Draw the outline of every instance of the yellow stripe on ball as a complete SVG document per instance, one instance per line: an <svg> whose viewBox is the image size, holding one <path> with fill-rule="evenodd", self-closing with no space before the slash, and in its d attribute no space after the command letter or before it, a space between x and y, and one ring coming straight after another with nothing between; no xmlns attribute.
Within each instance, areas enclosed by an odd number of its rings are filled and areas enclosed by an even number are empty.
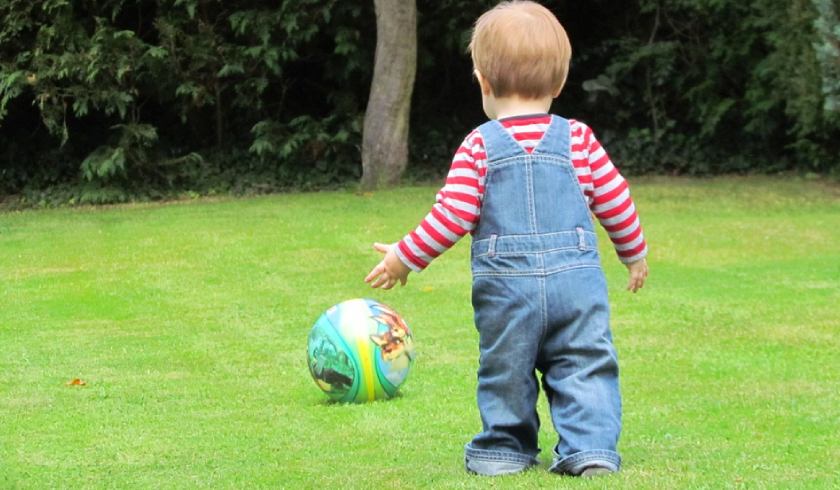
<svg viewBox="0 0 840 490"><path fill-rule="evenodd" d="M374 383L375 375L373 367L374 365L371 356L370 345L367 339L357 339L357 346L360 358L360 363L364 372L363 376L362 376L367 394L367 400L372 402L375 398L375 390Z"/></svg>

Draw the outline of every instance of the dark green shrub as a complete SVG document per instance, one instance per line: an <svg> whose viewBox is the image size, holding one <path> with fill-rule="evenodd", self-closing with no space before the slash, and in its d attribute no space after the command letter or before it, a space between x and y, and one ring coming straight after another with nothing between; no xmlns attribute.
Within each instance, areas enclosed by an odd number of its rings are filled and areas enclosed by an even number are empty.
<svg viewBox="0 0 840 490"><path fill-rule="evenodd" d="M92 2L61 0L6 0L0 10L0 194L24 194L28 203L107 202L220 192L249 193L334 186L356 181L360 172L360 125L370 85L375 37L373 2L343 2L336 0L148 0ZM568 29L575 50L570 78L553 111L590 123L621 169L629 173L704 174L735 172L840 172L840 33L838 0L697 0L654 0L569 2L545 1ZM495 0L418 1L418 68L412 108L409 173L415 178L440 178L465 134L485 119L466 48L472 23Z"/></svg>

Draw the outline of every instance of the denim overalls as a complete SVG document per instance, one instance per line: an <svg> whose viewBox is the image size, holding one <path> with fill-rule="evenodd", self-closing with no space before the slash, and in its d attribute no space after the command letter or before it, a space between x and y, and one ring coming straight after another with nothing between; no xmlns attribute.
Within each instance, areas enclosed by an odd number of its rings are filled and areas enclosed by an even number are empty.
<svg viewBox="0 0 840 490"><path fill-rule="evenodd" d="M551 472L578 474L588 466L599 465L617 471L621 461L615 450L621 427L621 406L618 383L618 366L609 326L609 310L605 280L601 267L591 216L570 160L570 132L568 120L552 115L551 123L538 146L529 155L495 119L479 127L487 153L487 171L480 219L472 242L473 304L480 341L477 400L484 430L465 446L465 464L469 471L488 475L513 473L537 464L539 419L536 409L539 388L535 371L539 369L559 440Z"/></svg>

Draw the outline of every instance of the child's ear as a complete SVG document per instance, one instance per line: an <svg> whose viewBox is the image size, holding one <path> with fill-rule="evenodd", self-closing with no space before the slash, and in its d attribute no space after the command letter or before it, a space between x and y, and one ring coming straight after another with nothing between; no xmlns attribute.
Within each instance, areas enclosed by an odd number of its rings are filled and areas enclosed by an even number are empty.
<svg viewBox="0 0 840 490"><path fill-rule="evenodd" d="M553 98L557 98L559 96L563 89L567 80L567 76L566 78L565 76L559 85L556 89L554 95L553 93Z"/></svg>
<svg viewBox="0 0 840 490"><path fill-rule="evenodd" d="M479 83L481 91L483 95L488 96L492 94L492 89L489 82L481 73L481 72L475 69L474 74Z"/></svg>

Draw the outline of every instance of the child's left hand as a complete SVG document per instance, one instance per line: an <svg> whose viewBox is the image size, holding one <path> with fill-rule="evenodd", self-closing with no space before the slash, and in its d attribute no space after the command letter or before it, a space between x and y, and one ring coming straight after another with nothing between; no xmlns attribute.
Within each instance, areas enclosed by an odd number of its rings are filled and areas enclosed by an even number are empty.
<svg viewBox="0 0 840 490"><path fill-rule="evenodd" d="M406 284L408 275L411 271L398 257L394 251L395 244L388 245L376 242L373 246L375 250L379 251L385 255L382 261L372 269L370 273L365 278L365 282L370 283L371 287L376 288L390 289L394 287L399 280L401 286Z"/></svg>
<svg viewBox="0 0 840 490"><path fill-rule="evenodd" d="M628 268L629 276L629 280L627 290L631 291L634 293L642 288L648 275L648 266L644 258L634 262L624 265Z"/></svg>

